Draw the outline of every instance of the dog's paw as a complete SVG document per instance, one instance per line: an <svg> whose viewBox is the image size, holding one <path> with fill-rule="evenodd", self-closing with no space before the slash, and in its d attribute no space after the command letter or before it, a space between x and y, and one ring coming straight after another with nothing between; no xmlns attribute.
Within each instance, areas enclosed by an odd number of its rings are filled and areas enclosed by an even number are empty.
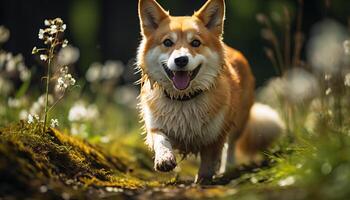
<svg viewBox="0 0 350 200"><path fill-rule="evenodd" d="M177 165L175 156L172 152L168 151L164 151L166 152L162 152L162 153L155 156L154 166L155 170L162 172L168 172L174 169L176 166Z"/></svg>
<svg viewBox="0 0 350 200"><path fill-rule="evenodd" d="M212 177L207 177L199 176L197 175L194 182L195 184L204 185L212 185L214 184L213 179Z"/></svg>

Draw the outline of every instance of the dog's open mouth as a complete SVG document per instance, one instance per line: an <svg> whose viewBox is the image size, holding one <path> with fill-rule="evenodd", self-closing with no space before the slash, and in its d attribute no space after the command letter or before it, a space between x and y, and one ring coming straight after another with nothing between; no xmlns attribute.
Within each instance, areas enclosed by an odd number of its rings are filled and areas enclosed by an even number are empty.
<svg viewBox="0 0 350 200"><path fill-rule="evenodd" d="M173 85L177 88L175 89L183 90L187 89L189 87L190 83L197 75L201 67L201 64L197 66L194 70L190 71L173 71L169 69L165 63L162 64L162 65L166 73L169 78L173 83Z"/></svg>

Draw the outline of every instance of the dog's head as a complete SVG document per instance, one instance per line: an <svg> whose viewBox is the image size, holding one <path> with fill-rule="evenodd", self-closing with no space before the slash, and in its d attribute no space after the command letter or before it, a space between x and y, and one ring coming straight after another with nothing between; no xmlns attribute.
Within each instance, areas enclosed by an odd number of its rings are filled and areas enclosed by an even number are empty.
<svg viewBox="0 0 350 200"><path fill-rule="evenodd" d="M205 5L191 16L177 17L172 16L167 12L154 0L139 0L139 15L143 39L139 48L138 57L138 63L145 75L146 73L151 82L156 82L169 93L176 96L188 94L198 90L205 90L213 86L224 62L222 37L225 12L225 5L224 0L208 0Z"/></svg>

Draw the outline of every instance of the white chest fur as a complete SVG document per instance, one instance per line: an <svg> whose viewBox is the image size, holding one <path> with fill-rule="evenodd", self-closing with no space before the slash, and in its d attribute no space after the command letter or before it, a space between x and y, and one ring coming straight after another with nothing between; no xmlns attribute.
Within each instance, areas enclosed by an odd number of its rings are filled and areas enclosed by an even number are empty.
<svg viewBox="0 0 350 200"><path fill-rule="evenodd" d="M208 99L205 93L191 100L183 101L170 100L158 91L150 91L147 95L142 97L141 104L142 110L147 132L149 133L151 129L158 129L163 131L163 134L169 137L170 142L176 146L181 146L182 149L195 149L212 142L216 140L222 130L224 119L226 112L226 108L224 107L213 115L209 116L210 107ZM152 109L148 106L147 101L152 101L153 103ZM146 141L151 145L152 141Z"/></svg>

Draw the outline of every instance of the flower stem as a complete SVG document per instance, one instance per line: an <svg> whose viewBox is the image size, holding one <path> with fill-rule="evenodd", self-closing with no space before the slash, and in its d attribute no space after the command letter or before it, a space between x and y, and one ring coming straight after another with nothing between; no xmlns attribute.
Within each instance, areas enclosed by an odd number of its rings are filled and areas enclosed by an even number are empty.
<svg viewBox="0 0 350 200"><path fill-rule="evenodd" d="M51 63L53 56L53 52L54 48L52 47L51 47L49 52L48 65L46 80L46 88L45 95L46 93L45 102L45 106L44 117L44 121L43 132L47 131L46 130L47 121L48 115L48 108L49 100L48 102L49 94L49 85L51 77L50 78L50 73Z"/></svg>

